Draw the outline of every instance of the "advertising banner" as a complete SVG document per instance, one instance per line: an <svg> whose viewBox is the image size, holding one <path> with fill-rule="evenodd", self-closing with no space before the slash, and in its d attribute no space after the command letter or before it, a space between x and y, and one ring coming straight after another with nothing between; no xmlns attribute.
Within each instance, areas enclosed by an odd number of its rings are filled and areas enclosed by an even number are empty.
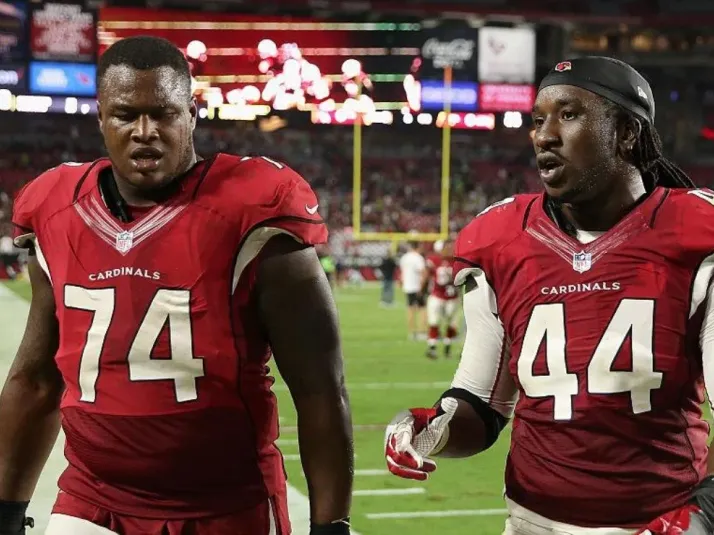
<svg viewBox="0 0 714 535"><path fill-rule="evenodd" d="M536 39L535 30L531 28L517 28L483 27L479 29L478 40L478 82L533 83L535 78L536 58Z"/></svg>

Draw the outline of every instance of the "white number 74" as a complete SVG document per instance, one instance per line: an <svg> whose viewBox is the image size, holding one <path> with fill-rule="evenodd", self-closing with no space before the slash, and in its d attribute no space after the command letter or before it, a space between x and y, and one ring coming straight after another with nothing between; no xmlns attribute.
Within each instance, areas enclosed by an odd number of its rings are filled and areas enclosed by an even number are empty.
<svg viewBox="0 0 714 535"><path fill-rule="evenodd" d="M177 402L193 401L198 397L196 379L205 375L203 359L194 357L190 313L190 292L185 290L160 289L155 295L136 334L127 358L130 381L173 380ZM93 289L67 285L64 294L65 307L94 312L80 364L79 383L81 393L80 400L93 403L96 399L96 384L100 371L100 358L115 310L115 288ZM171 359L151 359L151 352L167 320L169 324Z"/></svg>

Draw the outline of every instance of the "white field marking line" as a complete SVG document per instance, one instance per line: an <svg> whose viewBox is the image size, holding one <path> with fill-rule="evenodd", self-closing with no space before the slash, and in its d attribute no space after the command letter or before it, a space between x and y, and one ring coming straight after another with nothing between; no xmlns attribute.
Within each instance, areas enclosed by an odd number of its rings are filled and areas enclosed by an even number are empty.
<svg viewBox="0 0 714 535"><path fill-rule="evenodd" d="M385 469L357 469L353 471L355 476L381 476L388 475L389 471Z"/></svg>
<svg viewBox="0 0 714 535"><path fill-rule="evenodd" d="M353 431L358 432L368 432L377 431L384 432L387 427L387 423L382 424L353 424ZM281 426L280 430L282 434L297 433L298 429L296 425L290 426ZM511 428L510 424L503 429L502 433L511 434Z"/></svg>
<svg viewBox="0 0 714 535"><path fill-rule="evenodd" d="M284 461L300 461L301 459L300 454L283 454L283 457ZM354 458L356 458L359 456L356 454L354 454Z"/></svg>
<svg viewBox="0 0 714 535"><path fill-rule="evenodd" d="M383 424L363 424L353 425L353 431L379 431L384 432L387 426L387 422ZM293 433L297 433L299 427L292 425L294 426L282 426L280 430L283 434Z"/></svg>
<svg viewBox="0 0 714 535"><path fill-rule="evenodd" d="M479 509L477 510L453 510L431 511L401 512L373 513L366 513L366 518L371 520L390 519L421 518L461 517L462 516L499 516L508 514L508 509Z"/></svg>
<svg viewBox="0 0 714 535"><path fill-rule="evenodd" d="M298 439L287 439L279 438L276 442L277 445L281 447L286 446L297 446L300 444L299 443Z"/></svg>
<svg viewBox="0 0 714 535"><path fill-rule="evenodd" d="M366 390L370 391L377 390L416 390L439 389L445 389L450 387L450 383L445 381L440 382L385 382L363 383L347 383L347 391L362 390ZM277 392L281 392L288 391L287 385L282 384L275 384L272 389Z"/></svg>
<svg viewBox="0 0 714 535"><path fill-rule="evenodd" d="M426 494L426 489L422 487L414 487L416 488L390 489L366 489L353 491L353 496L388 496L409 495Z"/></svg>

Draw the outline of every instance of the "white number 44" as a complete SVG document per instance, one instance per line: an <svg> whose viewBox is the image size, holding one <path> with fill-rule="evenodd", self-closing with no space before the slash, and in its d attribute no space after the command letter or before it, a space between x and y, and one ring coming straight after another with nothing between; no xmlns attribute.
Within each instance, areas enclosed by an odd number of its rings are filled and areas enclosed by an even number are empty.
<svg viewBox="0 0 714 535"><path fill-rule="evenodd" d="M649 299L623 299L619 304L589 362L587 369L587 391L592 394L606 394L629 393L634 414L651 411L651 391L662 387L663 373L655 371L653 353L654 301ZM566 353L566 319L563 303L535 305L527 327L518 361L518 378L526 395L533 398L552 397L554 401L554 420L570 420L573 416L573 397L579 393L578 375L568 371ZM612 371L612 365L629 334L631 345L632 369L627 371ZM545 355L548 375L533 375L533 368L541 346L545 342Z"/></svg>
<svg viewBox="0 0 714 535"><path fill-rule="evenodd" d="M190 314L190 293L186 290L160 289L155 295L134 338L127 358L130 381L173 380L177 402L185 402L197 399L196 379L204 375L204 360L193 356L193 344ZM115 311L115 288L89 289L77 286L66 286L64 296L65 307L93 312L93 316L80 362L79 383L81 394L80 400L92 403L96 401L96 385L100 371L100 357ZM171 359L151 359L151 352L167 320L170 334Z"/></svg>

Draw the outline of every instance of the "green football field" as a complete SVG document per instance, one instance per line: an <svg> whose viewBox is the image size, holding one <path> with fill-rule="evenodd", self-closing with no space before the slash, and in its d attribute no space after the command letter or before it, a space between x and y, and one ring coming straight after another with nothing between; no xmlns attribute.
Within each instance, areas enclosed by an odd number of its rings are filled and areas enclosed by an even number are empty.
<svg viewBox="0 0 714 535"><path fill-rule="evenodd" d="M361 535L383 535L406 532L415 535L439 533L457 534L462 533L492 535L501 533L505 515L502 493L502 473L508 441L508 429L490 451L472 459L440 461L438 472L424 483L401 480L387 473L382 451L383 428L399 410L412 406L430 406L449 384L457 363L457 356L449 360L429 361L424 356L424 342L412 342L407 339L404 302L399 294L395 308L386 309L378 307L379 291L374 285L360 288L340 288L336 293L342 328L347 382L350 394L355 428L356 471L353 504L353 528ZM275 388L280 401L282 431L280 445L285 457L291 485L304 494L307 487L300 466L296 441L296 419L289 394L279 380ZM17 294L29 300L29 286L25 281L6 284ZM56 488L48 481L42 490L44 503L50 504ZM58 447L51 460L52 473L60 470L63 461ZM8 365L15 348L5 347L2 361ZM296 535L302 535L303 529L296 529ZM50 472L48 479L57 477ZM38 508L37 496L33 503ZM4 310L10 316L13 311Z"/></svg>

